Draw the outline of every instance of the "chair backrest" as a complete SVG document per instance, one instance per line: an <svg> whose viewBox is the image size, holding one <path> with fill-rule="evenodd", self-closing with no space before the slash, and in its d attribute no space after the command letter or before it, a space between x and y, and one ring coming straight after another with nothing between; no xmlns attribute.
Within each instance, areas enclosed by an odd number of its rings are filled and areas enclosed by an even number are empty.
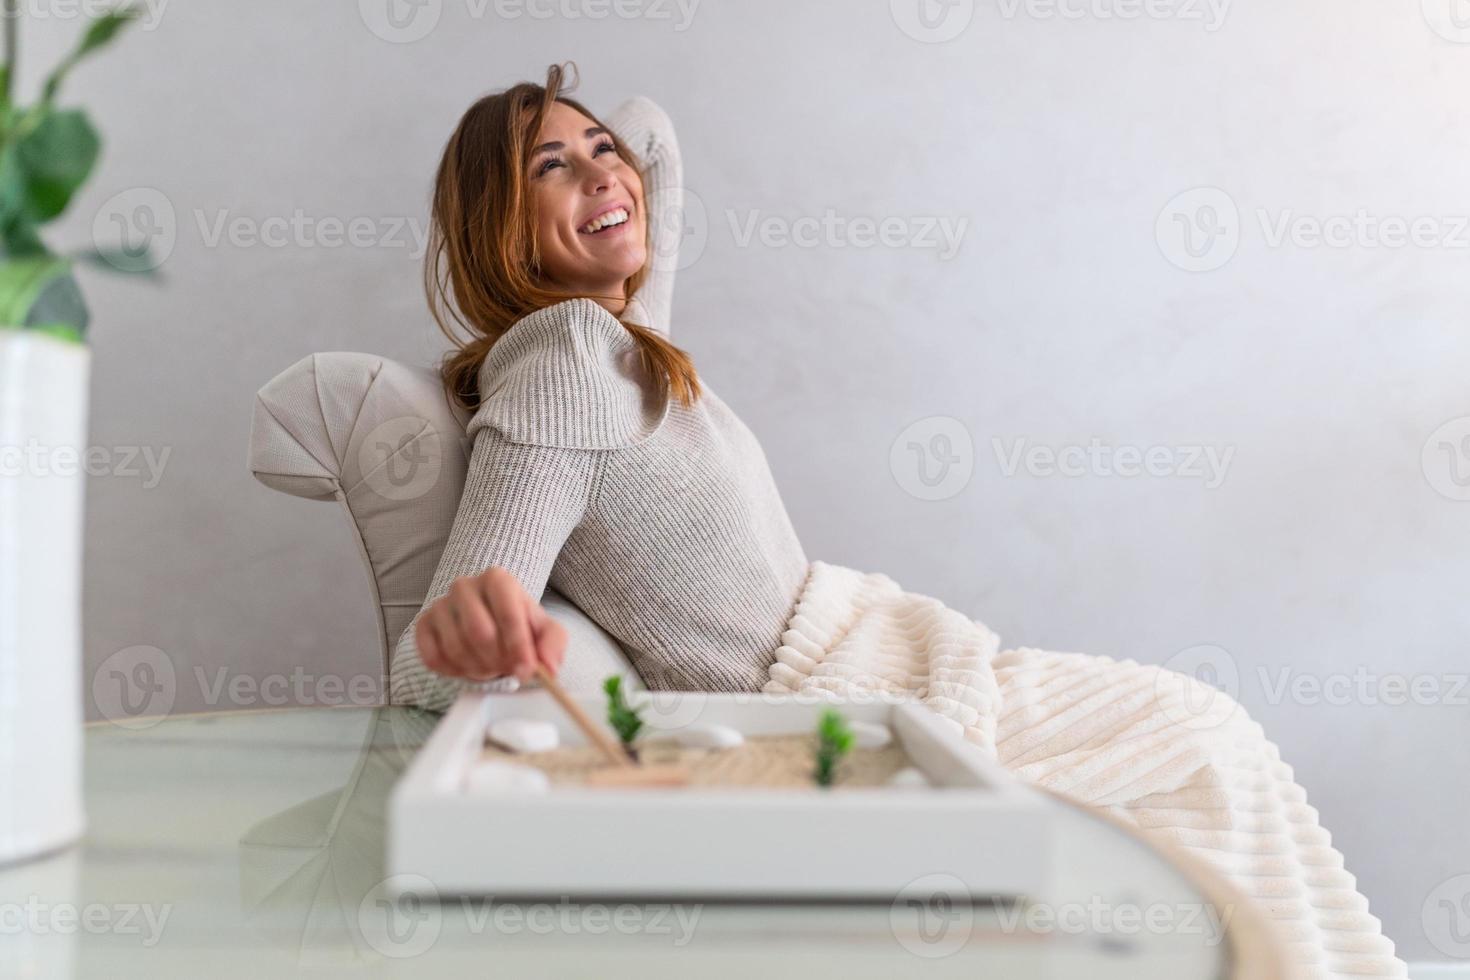
<svg viewBox="0 0 1470 980"><path fill-rule="evenodd" d="M297 360L257 392L248 463L256 479L275 490L313 500L339 501L346 509L373 588L378 621L383 677L388 678L393 647L424 601L448 537L462 494L470 446L464 430L469 415L448 399L434 371L408 366L374 354L326 351ZM542 604L570 633L567 686L585 688L610 671L635 676L616 641L565 598L548 589Z"/></svg>

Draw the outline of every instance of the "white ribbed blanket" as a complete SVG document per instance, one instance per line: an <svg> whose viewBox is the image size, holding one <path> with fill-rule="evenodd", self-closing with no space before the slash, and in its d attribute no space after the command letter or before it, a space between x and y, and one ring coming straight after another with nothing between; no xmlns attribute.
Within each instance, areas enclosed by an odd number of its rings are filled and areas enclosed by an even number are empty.
<svg viewBox="0 0 1470 980"><path fill-rule="evenodd" d="M1189 676L1129 660L1027 649L1000 652L995 633L932 597L905 592L889 577L814 561L764 688L771 693L823 690L846 696L873 690L914 695L961 726L967 737L1023 778L1091 806L1106 808L1149 834L1171 841L1197 856L1258 903L1287 940L1302 977L1406 977L1407 973L1318 819L1275 745L1235 701Z"/></svg>

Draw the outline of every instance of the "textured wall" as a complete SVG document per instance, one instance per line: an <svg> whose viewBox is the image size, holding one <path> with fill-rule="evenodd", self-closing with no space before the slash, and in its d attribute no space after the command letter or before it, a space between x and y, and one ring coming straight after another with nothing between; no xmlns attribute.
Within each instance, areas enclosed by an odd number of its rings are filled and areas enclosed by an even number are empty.
<svg viewBox="0 0 1470 980"><path fill-rule="evenodd" d="M1213 669L1274 735L1408 958L1450 953L1420 912L1441 881L1469 869L1466 656L1470 562L1470 422L1435 431L1469 415L1467 304L1470 48L1446 1L1314 0L1292 4L1188 0L1004 0L947 7L927 23L905 2L625 2L620 16L590 0L391 0L322 3L179 1L77 77L70 92L95 110L109 141L100 174L57 232L60 245L156 226L172 244L159 285L85 275L96 313L93 436L113 464L89 483L86 649L89 675L118 651L156 646L175 669L175 711L351 699L319 678L348 679L377 669L365 581L340 513L259 487L243 466L253 391L275 372L312 350L364 350L429 364L442 347L419 296L417 243L432 166L455 119L474 97L574 57L584 72L580 96L600 110L635 92L657 98L679 123L695 210L674 327L709 381L761 437L810 555L883 572L986 620L1008 641ZM55 15L31 30L32 69L77 29ZM330 221L364 219L358 244L337 244ZM117 711L104 684L92 716Z"/></svg>

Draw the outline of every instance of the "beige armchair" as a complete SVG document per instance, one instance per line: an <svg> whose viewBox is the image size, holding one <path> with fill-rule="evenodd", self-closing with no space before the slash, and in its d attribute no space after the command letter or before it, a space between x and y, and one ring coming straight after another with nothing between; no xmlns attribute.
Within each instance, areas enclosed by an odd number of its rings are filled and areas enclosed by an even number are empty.
<svg viewBox="0 0 1470 980"><path fill-rule="evenodd" d="M364 353L328 352L310 355L291 365L259 390L255 404L248 465L259 482L284 493L316 501L337 501L345 508L373 589L385 693L392 652L400 635L423 604L453 521L464 484L469 447L464 431L467 414L448 400L435 372ZM569 689L592 692L609 673L620 673L634 687L643 687L617 642L568 600L548 588L542 606L568 630L570 640L561 680Z"/></svg>

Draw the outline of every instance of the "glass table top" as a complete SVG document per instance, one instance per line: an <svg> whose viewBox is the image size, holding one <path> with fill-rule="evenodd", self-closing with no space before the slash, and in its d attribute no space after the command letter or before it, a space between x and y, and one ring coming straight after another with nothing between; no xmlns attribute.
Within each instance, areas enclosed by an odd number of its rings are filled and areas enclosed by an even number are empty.
<svg viewBox="0 0 1470 980"><path fill-rule="evenodd" d="M437 721L437 716L406 708L325 708L170 717L143 729L91 724L86 737L87 836L75 847L32 862L0 868L0 978L254 978L276 976L552 977L951 976L1145 978L1180 980L1229 976L1240 958L1231 906L1208 902L1183 874L1113 822L1058 801L1058 891L1045 907L972 906L943 900L870 905L797 905L522 902L449 898L435 905L391 900L383 887L387 795Z"/></svg>

